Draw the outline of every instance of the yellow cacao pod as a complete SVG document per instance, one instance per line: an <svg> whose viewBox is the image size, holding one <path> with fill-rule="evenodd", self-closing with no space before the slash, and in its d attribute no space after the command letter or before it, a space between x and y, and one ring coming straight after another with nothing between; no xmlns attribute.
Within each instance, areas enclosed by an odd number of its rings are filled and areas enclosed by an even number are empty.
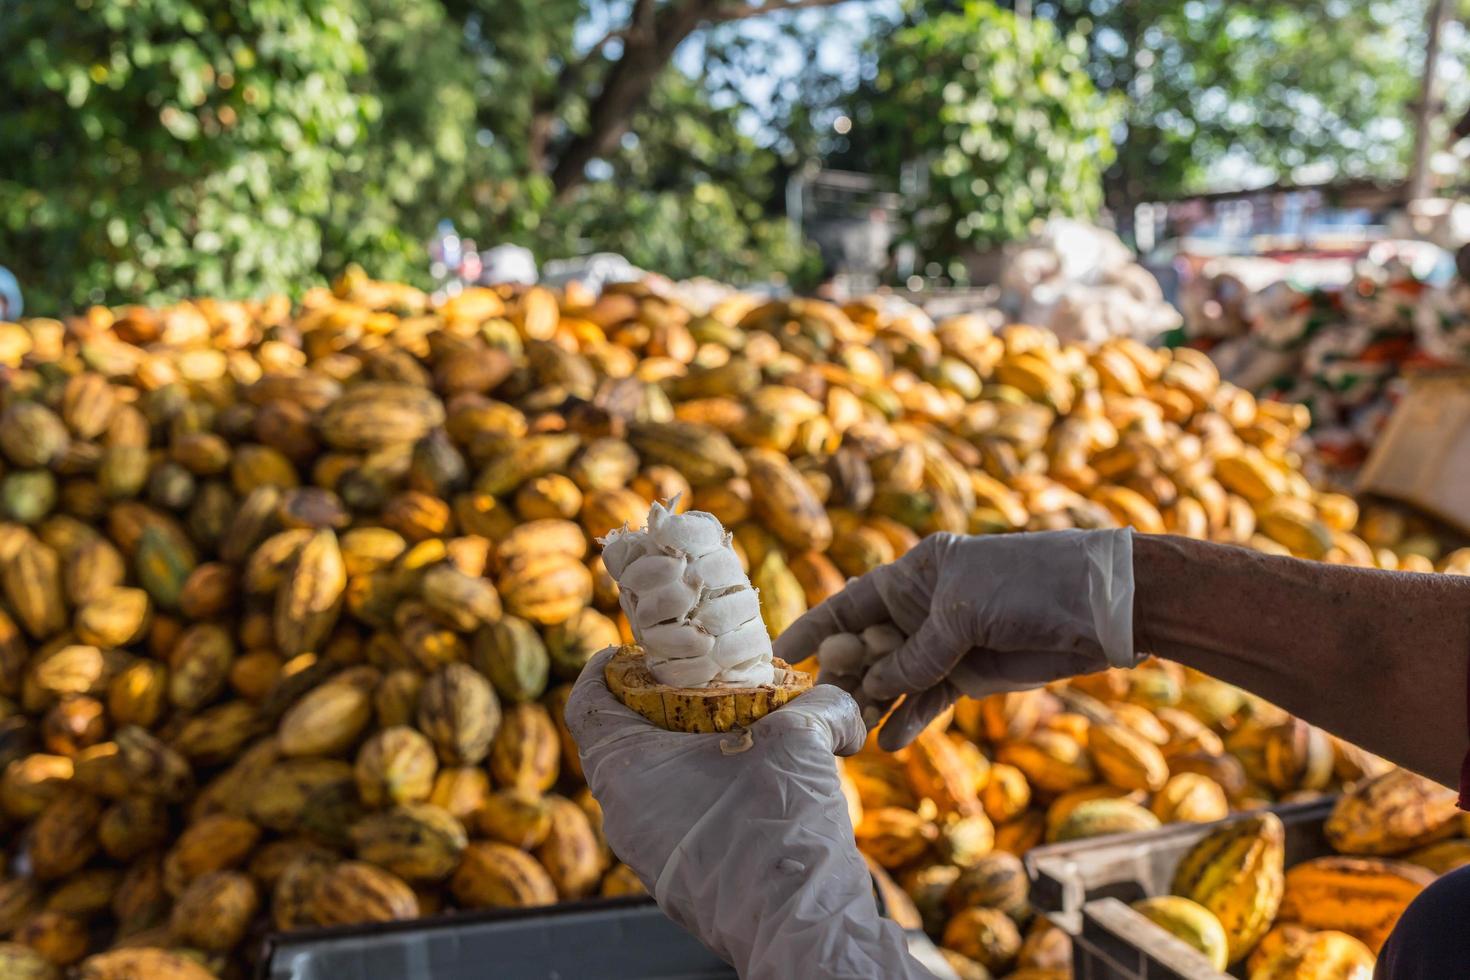
<svg viewBox="0 0 1470 980"><path fill-rule="evenodd" d="M335 852L300 852L281 867L271 887L271 921L276 928L284 930L307 927L316 923L312 907L313 896L320 881L336 864Z"/></svg>
<svg viewBox="0 0 1470 980"><path fill-rule="evenodd" d="M234 644L227 630L213 623L201 623L185 630L169 652L168 696L171 703L184 710L196 710L213 701L225 689L235 652Z"/></svg>
<svg viewBox="0 0 1470 980"><path fill-rule="evenodd" d="M1079 802L1057 824L1051 838L1058 842L1122 833L1135 833L1155 829L1159 826L1158 818L1138 803L1127 799L1102 797Z"/></svg>
<svg viewBox="0 0 1470 980"><path fill-rule="evenodd" d="M1332 855L1311 859L1294 866L1286 872L1285 889L1280 908L1280 920L1319 930L1336 930L1358 938L1376 955L1409 903L1436 877L1426 868L1396 860Z"/></svg>
<svg viewBox="0 0 1470 980"><path fill-rule="evenodd" d="M1196 773L1204 776L1221 786L1230 800L1237 800L1247 791L1248 778L1238 758L1221 753L1189 752L1169 756L1170 771L1175 775L1183 773Z"/></svg>
<svg viewBox="0 0 1470 980"><path fill-rule="evenodd" d="M581 508L583 497L582 492L573 480L561 474L550 474L525 482L517 491L515 502L517 512L527 521L546 519L566 520L575 517Z"/></svg>
<svg viewBox="0 0 1470 980"><path fill-rule="evenodd" d="M1420 848L1403 855L1401 860L1425 868L1436 874L1444 874L1461 867L1470 866L1470 839L1460 839L1443 841Z"/></svg>
<svg viewBox="0 0 1470 980"><path fill-rule="evenodd" d="M983 857L967 868L962 869L945 890L943 897L944 906L952 913L975 907L996 908L1017 919L1023 917L1028 909L1029 895L1029 879L1020 857L1004 852L994 852Z"/></svg>
<svg viewBox="0 0 1470 980"><path fill-rule="evenodd" d="M365 806L372 807L425 801L431 793L438 765L433 745L422 733L403 725L396 725L381 730L371 735L358 752L354 769L358 795Z"/></svg>
<svg viewBox="0 0 1470 980"><path fill-rule="evenodd" d="M1330 737L1324 732L1296 718L1269 730L1265 743L1265 768L1268 781L1272 788L1284 792L1301 789L1312 790L1326 788L1333 776L1335 755Z"/></svg>
<svg viewBox="0 0 1470 980"><path fill-rule="evenodd" d="M1169 895L1145 899L1133 903L1132 908L1153 923L1201 952L1217 971L1223 971L1228 963L1228 942L1224 927L1212 912L1190 899Z"/></svg>
<svg viewBox="0 0 1470 980"><path fill-rule="evenodd" d="M89 937L86 924L79 918L49 909L33 916L14 933L15 940L41 955L46 961L57 966L70 966L85 957L89 943ZM3 952L0 952L0 970L4 967Z"/></svg>
<svg viewBox="0 0 1470 980"><path fill-rule="evenodd" d="M1018 816L1025 811L1031 800L1030 786L1020 769L1004 763L996 763L990 767L988 779L981 795L981 801L987 815L996 823L1004 823Z"/></svg>
<svg viewBox="0 0 1470 980"><path fill-rule="evenodd" d="M1247 955L1272 924L1281 902L1284 885L1284 828L1276 815L1266 812L1231 823L1207 835L1186 854L1176 869L1172 891L1197 902L1216 915L1227 932L1228 962L1235 963Z"/></svg>
<svg viewBox="0 0 1470 980"><path fill-rule="evenodd" d="M121 871L110 868L94 868L81 871L60 882L46 901L47 909L80 918L89 918L109 909L122 881L123 875Z"/></svg>
<svg viewBox="0 0 1470 980"><path fill-rule="evenodd" d="M994 825L982 811L967 816L951 815L940 821L936 849L941 859L956 867L967 868L991 852L994 844Z"/></svg>
<svg viewBox="0 0 1470 980"><path fill-rule="evenodd" d="M498 786L534 793L547 792L557 780L560 745L555 725L546 709L537 703L512 704L505 708L500 726L491 748L489 765L492 777Z"/></svg>
<svg viewBox="0 0 1470 980"><path fill-rule="evenodd" d="M413 385L390 382L365 382L355 385L328 405L318 422L319 430L327 443L335 448L349 450L375 450L397 443L411 443L423 437L433 428L444 423L443 404L430 390Z"/></svg>
<svg viewBox="0 0 1470 980"><path fill-rule="evenodd" d="M417 727L433 742L442 762L448 765L473 765L485 759L500 723L499 704L490 683L474 669L462 663L450 663L426 680L420 692L417 713Z"/></svg>
<svg viewBox="0 0 1470 980"><path fill-rule="evenodd" d="M28 945L17 942L2 942L0 946L0 974L12 980L60 980L61 975L56 965L40 952Z"/></svg>
<svg viewBox="0 0 1470 980"><path fill-rule="evenodd" d="M362 861L346 861L328 870L315 879L309 898L309 913L313 921L323 926L395 921L416 918L419 913L419 903L411 887L400 878L385 870Z"/></svg>
<svg viewBox="0 0 1470 980"><path fill-rule="evenodd" d="M195 960L181 954L157 947L132 947L116 949L89 957L80 964L77 972L78 980L139 980L146 977L150 980L214 980L214 974Z"/></svg>
<svg viewBox="0 0 1470 980"><path fill-rule="evenodd" d="M1314 932L1292 924L1284 924L1271 930L1248 960L1248 977L1252 980L1318 980L1329 977L1335 980L1369 980L1373 976L1376 959L1371 950L1358 940L1344 933L1328 930Z"/></svg>
<svg viewBox="0 0 1470 980"><path fill-rule="evenodd" d="M420 803L399 805L378 813L369 814L352 826L350 836L358 858L385 869L408 881L434 881L447 877L456 869L468 841L464 826L448 811L436 805Z"/></svg>
<svg viewBox="0 0 1470 980"><path fill-rule="evenodd" d="M492 841L476 841L467 847L450 883L451 890L457 902L465 908L509 908L548 905L558 901L556 888L548 872L531 856L509 845Z"/></svg>
<svg viewBox="0 0 1470 980"><path fill-rule="evenodd" d="M814 607L842 590L845 586L845 576L827 555L814 551L808 551L793 555L788 562L791 571L801 586L807 608Z"/></svg>
<svg viewBox="0 0 1470 980"><path fill-rule="evenodd" d="M905 767L891 756L865 753L842 759L841 766L845 774L852 782L864 809L890 807L917 811L918 799L908 781Z"/></svg>
<svg viewBox="0 0 1470 980"><path fill-rule="evenodd" d="M745 455L748 482L751 488L754 512L764 525L784 543L795 551L825 551L833 538L832 527L825 508L807 483L785 457L774 450L749 450Z"/></svg>
<svg viewBox="0 0 1470 980"><path fill-rule="evenodd" d="M600 897L607 898L648 895L647 891L641 881L629 866L620 863L616 865L605 874L598 892Z"/></svg>
<svg viewBox="0 0 1470 980"><path fill-rule="evenodd" d="M95 831L103 811L100 802L90 794L68 787L50 800L40 812L30 829L28 853L34 876L42 881L60 878L82 868L98 848Z"/></svg>
<svg viewBox="0 0 1470 980"><path fill-rule="evenodd" d="M960 728L974 739L998 743L1020 741L1031 735L1039 723L1046 696L1045 691L1029 691L992 695L978 701L966 698L957 702L955 719Z"/></svg>
<svg viewBox="0 0 1470 980"><path fill-rule="evenodd" d="M366 672L361 683L355 679L334 679L306 693L281 719L277 738L283 754L290 756L332 756L343 752L355 743L372 718L372 688L379 675L374 668L354 668Z"/></svg>
<svg viewBox="0 0 1470 980"><path fill-rule="evenodd" d="M896 557L892 543L874 528L859 526L836 533L829 550L829 555L843 574L854 577L862 575L875 568L893 561Z"/></svg>
<svg viewBox="0 0 1470 980"><path fill-rule="evenodd" d="M258 888L248 875L233 871L215 871L203 874L189 883L174 904L170 919L170 931L179 943L209 951L228 952L241 942L259 905Z"/></svg>
<svg viewBox="0 0 1470 980"><path fill-rule="evenodd" d="M551 814L551 824L546 837L536 849L536 856L549 875L560 899L567 900L583 897L595 890L605 866L605 861L595 833L585 812L573 802L563 797L553 796L548 798Z"/></svg>
<svg viewBox="0 0 1470 980"><path fill-rule="evenodd" d="M636 423L629 428L629 442L647 464L669 465L679 469L695 488L745 475L745 462L726 436L710 427L688 422Z"/></svg>
<svg viewBox="0 0 1470 980"><path fill-rule="evenodd" d="M428 801L445 809L463 823L469 825L473 823L475 815L484 804L490 792L489 776L481 769L476 767L449 767L437 773Z"/></svg>
<svg viewBox="0 0 1470 980"><path fill-rule="evenodd" d="M551 554L534 557L503 575L498 582L498 589L506 608L511 614L544 625L551 625L565 621L590 603L592 596L592 577L586 566L579 560L568 556Z"/></svg>
<svg viewBox="0 0 1470 980"><path fill-rule="evenodd" d="M891 806L877 807L865 807L862 823L854 829L859 849L884 868L899 868L915 860L925 853L938 838L938 828L933 821L913 811Z"/></svg>
<svg viewBox="0 0 1470 980"><path fill-rule="evenodd" d="M757 563L750 575L751 584L760 592L760 612L768 632L773 638L778 636L806 611L805 596L800 583L778 551L772 550Z"/></svg>
<svg viewBox="0 0 1470 980"><path fill-rule="evenodd" d="M163 801L140 796L121 800L104 810L98 824L97 835L102 848L107 855L119 861L128 861L163 843L170 833L167 808Z"/></svg>
<svg viewBox="0 0 1470 980"><path fill-rule="evenodd" d="M61 575L61 562L55 551L40 541L32 539L0 566L0 581L11 610L29 635L36 640L45 640L66 628L67 610Z"/></svg>
<svg viewBox="0 0 1470 980"><path fill-rule="evenodd" d="M143 636L148 626L151 607L148 593L140 589L118 587L94 598L78 609L75 619L75 630L78 640L103 648L127 646Z"/></svg>
<svg viewBox="0 0 1470 980"><path fill-rule="evenodd" d="M311 797L320 792L327 792L340 785L355 788L353 765L341 760L305 757L285 759L271 765L250 780L248 785L241 790L250 819L263 826L278 831L288 831L297 827L304 807Z"/></svg>
<svg viewBox="0 0 1470 980"><path fill-rule="evenodd" d="M1110 783L1123 789L1155 791L1162 789L1169 777L1168 766L1158 746L1133 730L1120 724L1093 725L1089 734L1088 749L1101 775Z"/></svg>
<svg viewBox="0 0 1470 980"><path fill-rule="evenodd" d="M1004 912L995 908L976 907L964 909L954 915L945 925L941 941L943 946L978 962L994 973L1004 974L1014 962L1020 950L1022 940L1015 922Z"/></svg>
<svg viewBox="0 0 1470 980"><path fill-rule="evenodd" d="M111 682L108 693L108 711L116 724L135 724L147 728L156 723L165 707L168 681L166 666L153 660L139 659L119 673Z"/></svg>
<svg viewBox="0 0 1470 980"><path fill-rule="evenodd" d="M1150 809L1162 823L1184 822L1209 823L1226 818L1229 812L1229 804L1224 790L1209 777L1194 773L1181 773L1171 777L1150 803Z"/></svg>
<svg viewBox="0 0 1470 980"><path fill-rule="evenodd" d="M1071 976L1072 962L1072 948L1071 937L1062 929L1042 918L1033 922L1018 956L1018 973L1034 974L1059 972L1063 975L1058 980ZM1032 976L1031 980L1042 980L1041 976Z"/></svg>
<svg viewBox="0 0 1470 980"><path fill-rule="evenodd" d="M546 799L538 795L512 789L502 789L489 794L476 815L479 830L488 837L522 850L531 850L540 846L550 833L552 822L552 807Z"/></svg>
<svg viewBox="0 0 1470 980"><path fill-rule="evenodd" d="M523 565L538 556L559 555L580 559L587 555L587 538L580 527L571 520L559 518L546 518L529 521L516 527L501 539L494 548L497 568L507 570Z"/></svg>
<svg viewBox="0 0 1470 980"><path fill-rule="evenodd" d="M226 814L213 814L204 817L184 829L165 856L164 863L165 886L173 894L178 895L190 881L205 873L233 868L243 863L259 839L261 830L250 820Z"/></svg>
<svg viewBox="0 0 1470 980"><path fill-rule="evenodd" d="M997 761L1009 764L1021 770L1033 787L1048 792L1059 793L1092 783L1096 775L1092 760L1074 737L1054 731L1040 731L1023 741L1010 742L1001 746L996 755Z"/></svg>
<svg viewBox="0 0 1470 980"><path fill-rule="evenodd" d="M1327 839L1336 850L1346 854L1391 855L1403 852L1455 834L1458 824L1456 793L1407 770L1395 768L1387 773L1359 782L1340 797L1324 826Z"/></svg>
<svg viewBox="0 0 1470 980"><path fill-rule="evenodd" d="M908 748L906 766L909 781L918 797L932 799L941 814L955 813L965 817L983 813L977 790L982 775L971 761L967 760L953 741L936 726L931 726L919 734Z"/></svg>

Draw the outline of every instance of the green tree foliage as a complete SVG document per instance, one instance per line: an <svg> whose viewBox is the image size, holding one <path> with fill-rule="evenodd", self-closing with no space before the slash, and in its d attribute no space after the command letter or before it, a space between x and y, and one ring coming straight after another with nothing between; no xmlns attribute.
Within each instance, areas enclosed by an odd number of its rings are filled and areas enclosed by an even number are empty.
<svg viewBox="0 0 1470 980"><path fill-rule="evenodd" d="M740 283L801 274L813 260L780 218L785 182L797 155L785 137L795 126L767 125L758 139L749 125L757 107L737 86L749 73L749 34L719 27L722 18L758 13L791 32L792 18L765 17L766 9L779 13L786 0L755 7L732 0L671 0L661 3L608 0L451 0L446 5L463 21L483 75L480 121L489 156L460 216L460 230L480 241L505 240L527 245L541 258L557 258L595 250L619 251L635 264L673 276L711 275ZM601 97L614 77L632 70L654 78L646 96L625 116L618 116ZM561 162L609 130L622 134L609 151L595 153L584 171L568 174ZM692 68L672 64L674 53L684 43L704 48ZM767 124L785 103L773 97L762 107Z"/></svg>
<svg viewBox="0 0 1470 980"><path fill-rule="evenodd" d="M1036 0L1028 5L1036 18L1052 21L1062 31L1086 37L1085 66L1099 89L1123 97L1124 119L1113 131L1117 157L1104 178L1108 203L1126 225L1133 204L1195 192L1281 180L1403 176L1412 137L1410 114L1422 71L1426 2L1415 0ZM956 12L966 0L914 0L906 5L898 28ZM1463 92L1446 92L1452 110L1466 103ZM1446 60L1464 62L1464 51L1450 49ZM1001 5L1013 9L1016 0L1002 0Z"/></svg>
<svg viewBox="0 0 1470 980"><path fill-rule="evenodd" d="M345 163L378 113L377 101L352 87L367 65L349 0L78 0L64 5L46 0L9 0L0 19L0 253L22 279L31 308L40 311L100 300L250 293L296 288L314 274L322 255L321 223L331 214L334 175Z"/></svg>
<svg viewBox="0 0 1470 980"><path fill-rule="evenodd" d="M1407 118L1422 68L1424 4L1407 0L1189 0L1065 0L1049 9L1061 24L1088 28L1088 68L1100 87L1126 95L1128 108L1108 189L1114 206L1204 189L1218 183L1286 179L1310 166L1321 176L1402 176L1411 137Z"/></svg>
<svg viewBox="0 0 1470 980"><path fill-rule="evenodd" d="M796 272L805 255L776 217L790 161L781 159L779 132L754 137L734 85L715 84L671 65L678 47L726 20L764 19L794 0L438 0L0 0L0 259L20 275L31 310L64 310L92 302L151 302L191 295L243 295L300 290L356 261L378 276L424 281L426 241L444 216L480 242L521 241L544 259L603 249L621 250L637 263L676 275L714 274L744 281ZM602 95L618 77L630 98L610 107ZM573 174L560 163L607 143ZM705 53L711 63L738 46L734 36Z"/></svg>
<svg viewBox="0 0 1470 980"><path fill-rule="evenodd" d="M466 56L462 25L448 16L439 0L358 0L358 24L369 69L353 77L353 90L381 107L366 137L353 146L337 170L329 215L323 226L322 273L332 275L354 261L382 277L417 282L427 275L426 244L437 222L460 207L474 172L487 168L487 153L476 145L478 79L474 63Z"/></svg>
<svg viewBox="0 0 1470 980"><path fill-rule="evenodd" d="M1038 222L1052 216L1091 216L1102 203L1101 177L1113 154L1109 130L1117 115L1116 103L1098 93L1084 68L1085 41L1079 34L1061 35L1049 21L1023 19L988 2L969 2L961 11L922 18L896 31L877 48L875 78L860 90L851 107L853 139L841 162L900 181L906 166L917 166L918 208L913 231L926 258L952 263L964 254L1026 236Z"/></svg>
<svg viewBox="0 0 1470 980"><path fill-rule="evenodd" d="M606 160L606 169L552 206L535 231L524 237L543 255L573 255L596 248L620 252L636 264L674 277L709 276L738 283L803 272L810 259L786 222L770 213L770 202L781 193L781 169L777 155L740 131L740 107L714 108L702 86L674 70L661 79L647 106L636 115L619 151Z"/></svg>

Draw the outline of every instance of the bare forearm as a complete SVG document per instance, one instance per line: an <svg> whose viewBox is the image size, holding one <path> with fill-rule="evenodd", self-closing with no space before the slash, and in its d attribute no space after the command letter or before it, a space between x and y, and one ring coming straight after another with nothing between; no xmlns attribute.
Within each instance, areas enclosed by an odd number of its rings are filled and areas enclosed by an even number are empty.
<svg viewBox="0 0 1470 980"><path fill-rule="evenodd" d="M1135 635L1139 649L1191 666L1264 697L1308 721L1391 760L1451 786L1457 784L1466 741L1466 687L1470 656L1470 578L1376 571L1287 559L1177 537L1139 535L1134 539Z"/></svg>

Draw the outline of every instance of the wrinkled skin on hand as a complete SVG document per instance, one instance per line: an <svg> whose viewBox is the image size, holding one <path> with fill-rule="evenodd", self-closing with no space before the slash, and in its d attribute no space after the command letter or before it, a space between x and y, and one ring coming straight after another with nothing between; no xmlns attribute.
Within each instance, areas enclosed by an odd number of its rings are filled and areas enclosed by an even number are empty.
<svg viewBox="0 0 1470 980"><path fill-rule="evenodd" d="M566 706L567 725L576 740L589 787L603 808L605 837L617 856L631 867L668 915L737 967L743 978L811 977L931 977L907 954L901 929L878 916L867 867L856 848L833 757L860 750L866 733L853 698L833 686L818 686L756 722L748 731L728 734L694 734L663 731L620 703L607 688L602 673L613 649L592 657L577 682Z"/></svg>
<svg viewBox="0 0 1470 980"><path fill-rule="evenodd" d="M1110 635L1117 659L1132 663L1131 607L1132 601L1131 549L1126 531L1066 531L990 536L930 535L898 560L867 573L792 624L776 641L775 655L794 663L811 654L827 636L841 632L856 633L878 623L891 622L909 637L901 647L875 664L860 681L863 695L877 703L906 698L884 725L879 744L890 751L904 746L961 694L975 697L1036 687L1058 679L1106 669L1110 664L1101 635ZM821 680L849 687L853 679L824 675Z"/></svg>

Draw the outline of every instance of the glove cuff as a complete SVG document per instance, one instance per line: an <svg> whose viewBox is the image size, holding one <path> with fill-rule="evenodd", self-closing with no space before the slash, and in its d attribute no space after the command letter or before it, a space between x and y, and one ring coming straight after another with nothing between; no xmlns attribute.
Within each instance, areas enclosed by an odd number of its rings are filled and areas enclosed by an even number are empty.
<svg viewBox="0 0 1470 980"><path fill-rule="evenodd" d="M1131 669L1138 661L1133 635L1134 581L1132 555L1133 532L1129 527L1113 530L1096 531L1086 535L1083 542L1088 566L1089 601L1096 635L1110 666Z"/></svg>

